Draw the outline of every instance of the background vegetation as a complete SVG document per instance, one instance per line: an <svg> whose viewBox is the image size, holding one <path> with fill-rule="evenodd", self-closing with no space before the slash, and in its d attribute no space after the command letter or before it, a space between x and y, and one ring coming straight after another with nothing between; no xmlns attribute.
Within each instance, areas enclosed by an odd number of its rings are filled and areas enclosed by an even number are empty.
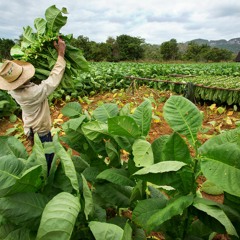
<svg viewBox="0 0 240 240"><path fill-rule="evenodd" d="M183 61L206 62L211 62L230 61L236 59L236 53L227 49L212 47L206 43L200 43L193 41L184 44L182 43L178 43L176 39L172 39L159 45L146 43L144 39L123 34L115 38L109 37L106 42L98 43L89 39L88 37L82 35L72 39L72 45L82 50L85 57L88 61L107 61L111 62L128 61L176 61L180 60ZM10 49L16 42L21 41L22 35L19 40L15 40L0 38L0 60L6 59L10 59Z"/></svg>

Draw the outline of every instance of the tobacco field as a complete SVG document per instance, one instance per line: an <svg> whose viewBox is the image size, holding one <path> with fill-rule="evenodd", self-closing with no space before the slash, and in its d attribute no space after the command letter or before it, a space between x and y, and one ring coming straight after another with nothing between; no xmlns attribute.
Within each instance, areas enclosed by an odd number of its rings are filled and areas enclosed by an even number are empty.
<svg viewBox="0 0 240 240"><path fill-rule="evenodd" d="M0 239L9 240L49 240L80 240L111 240L182 239L186 240L239 239L240 231L240 137L239 93L240 67L239 63L152 63L122 62L118 63L98 62L87 63L81 54L82 69L69 60L69 68L63 82L50 98L53 126L52 130L53 142L42 144L36 133L34 137L35 144L31 147L23 133L20 109L7 92L0 91L0 146ZM36 25L41 34L49 33L49 27L57 33L67 20L61 14L67 11L53 8L46 10L46 19L37 19ZM51 169L48 177L45 153L55 153ZM29 42L23 46L14 48L18 52L13 54L20 59L26 56L24 46L32 46ZM36 41L43 38L29 38L26 36L40 36L39 32L34 35L31 28L25 28L25 39ZM57 28L52 23L53 18L47 15L56 16L62 20ZM69 55L80 51L69 46ZM40 68L38 74L47 73Z"/></svg>
<svg viewBox="0 0 240 240"><path fill-rule="evenodd" d="M213 105L206 106L204 114L219 116L225 112L225 118L220 122L214 119L206 124L203 113L192 102L180 95L169 91L152 90L145 86L140 86L135 93L121 90L114 93L97 94L93 96L72 101L52 104L51 108L53 113L59 111L53 120L54 126L52 130L54 137L54 143L42 146L36 134L34 147L29 150L18 126L9 131L9 136L0 136L2 148L0 156L1 182L0 201L1 239L80 239L197 239L217 239L217 236L229 236L223 239L238 239L239 231L239 173L239 137L238 120L232 116L240 117L233 110ZM47 171L45 157L45 152L54 152L55 156L50 175L46 177ZM205 193L215 196L222 196L220 201L205 197ZM213 126L214 132L207 132ZM95 106L91 105L96 97ZM161 112L157 107L161 105ZM229 125L228 129L223 127Z"/></svg>
<svg viewBox="0 0 240 240"><path fill-rule="evenodd" d="M10 120L12 124L0 138L2 149L0 156L0 167L1 171L0 182L0 239L83 239L149 239L153 237L160 239L213 239L220 235L227 234L227 239L238 239L239 233L240 212L239 205L240 190L238 178L240 178L238 113L239 103L238 97L239 71L239 63L203 64L157 64L135 63L90 63L89 72L85 72L73 79L73 87L60 86L50 98L53 113L56 103L61 105L61 117L57 116L53 121L55 126L53 129L54 143L42 146L36 135L34 147L29 151L19 122L20 112L19 108L6 92L1 91L1 118ZM207 106L208 111L220 114L229 112L220 124L215 118L207 124L213 128L215 133L207 133L208 129L203 127L203 112L195 104ZM49 177L46 176L45 152L55 152L55 160ZM221 202L203 197L205 193L222 197ZM87 108L96 95L100 101L91 109ZM155 128L170 129L165 135L163 131L153 131L153 122ZM156 110L158 104L164 104L161 113ZM111 96L111 102L105 101L105 93ZM133 102L136 94L141 97L141 101ZM141 88L146 88L151 94L146 94ZM230 127L224 131L223 122ZM133 99L127 99L127 93L132 95ZM199 179L204 179L203 183L199 185ZM238 117L231 117L232 113ZM152 95L151 91L158 94Z"/></svg>

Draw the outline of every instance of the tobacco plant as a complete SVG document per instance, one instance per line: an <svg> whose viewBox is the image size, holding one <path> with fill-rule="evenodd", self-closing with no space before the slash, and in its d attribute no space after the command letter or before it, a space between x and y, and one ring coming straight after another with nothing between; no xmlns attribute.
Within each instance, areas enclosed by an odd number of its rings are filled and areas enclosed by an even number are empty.
<svg viewBox="0 0 240 240"><path fill-rule="evenodd" d="M69 120L63 124L64 135L62 137L54 136L53 144L46 144L43 148L36 134L34 148L29 156L22 144L13 137L0 137L2 149L0 156L0 239L104 239L147 239L150 233L158 231L162 233L166 239L211 239L218 233L226 233L233 239L238 239L240 218L239 210L240 193L238 180L240 176L239 155L239 129L228 131L212 138L202 145L196 139L202 123L202 115L193 103L181 96L172 96L165 102L163 114L165 119L173 130L173 134L161 136L152 143L148 142L148 134L151 126L152 110L152 102L147 98L132 113L129 103L120 109L117 104L112 103L104 104L98 107L91 113L83 109L79 103L75 102L68 103L61 111ZM202 174L214 185L222 189L224 193L224 203L218 203L203 198L196 179ZM54 161L48 178L44 153L55 152Z"/></svg>

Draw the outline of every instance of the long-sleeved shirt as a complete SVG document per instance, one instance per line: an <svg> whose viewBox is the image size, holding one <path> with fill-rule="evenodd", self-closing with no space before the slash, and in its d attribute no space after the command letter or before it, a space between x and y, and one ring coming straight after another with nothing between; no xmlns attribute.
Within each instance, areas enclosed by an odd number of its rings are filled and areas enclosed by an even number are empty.
<svg viewBox="0 0 240 240"><path fill-rule="evenodd" d="M16 89L8 92L16 101L20 106L22 110L22 118L24 126L24 132L27 136L30 132L30 128L32 128L34 133L37 132L39 136L43 136L47 134L51 129L52 124L51 119L50 111L48 101L48 96L57 88L60 83L64 73L65 69L66 63L63 57L59 56L58 57L57 61L50 73L49 77L45 80L41 81L39 85L30 82L26 84L21 88Z"/></svg>

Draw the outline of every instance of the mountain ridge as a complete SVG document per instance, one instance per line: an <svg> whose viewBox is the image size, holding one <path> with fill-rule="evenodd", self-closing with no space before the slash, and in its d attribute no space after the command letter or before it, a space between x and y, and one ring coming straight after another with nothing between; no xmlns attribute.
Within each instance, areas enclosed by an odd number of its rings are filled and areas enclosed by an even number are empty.
<svg viewBox="0 0 240 240"><path fill-rule="evenodd" d="M187 41L186 44L190 42L194 42L200 45L202 44L206 44L212 47L215 47L229 50L230 51L237 54L240 50L240 38L233 38L229 40L222 39L218 40L210 40L198 38L199 39L194 39L190 41Z"/></svg>

